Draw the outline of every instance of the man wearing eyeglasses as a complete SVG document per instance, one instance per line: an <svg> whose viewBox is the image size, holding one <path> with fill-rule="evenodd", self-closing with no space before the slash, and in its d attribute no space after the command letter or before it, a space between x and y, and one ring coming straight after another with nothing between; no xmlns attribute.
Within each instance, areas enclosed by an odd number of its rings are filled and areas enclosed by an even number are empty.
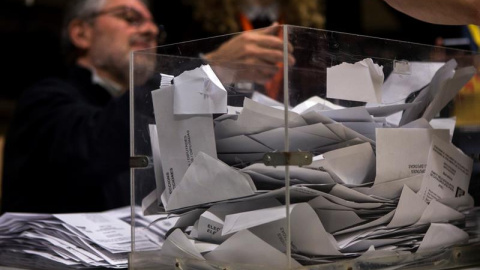
<svg viewBox="0 0 480 270"><path fill-rule="evenodd" d="M154 22L145 2L138 0L77 0L72 2L67 12L63 32L63 42L68 58L72 65L67 78L46 79L25 92L18 105L17 112L9 131L5 148L2 211L59 213L64 212L83 212L98 211L129 205L129 103L127 90L129 85L129 67L130 51L156 47L159 29ZM154 67L155 61L150 58L139 59L146 66Z"/></svg>

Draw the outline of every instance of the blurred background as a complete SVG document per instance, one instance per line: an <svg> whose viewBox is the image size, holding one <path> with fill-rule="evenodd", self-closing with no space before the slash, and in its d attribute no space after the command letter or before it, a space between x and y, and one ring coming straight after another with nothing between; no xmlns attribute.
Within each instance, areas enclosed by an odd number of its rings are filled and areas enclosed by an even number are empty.
<svg viewBox="0 0 480 270"><path fill-rule="evenodd" d="M0 49L2 53L3 65L2 87L0 89L0 153L3 153L4 136L15 107L16 101L27 87L40 79L53 75L61 75L64 71L59 41L63 7L67 1L63 0L3 0L0 4L0 30L1 42ZM425 44L449 45L469 49L469 41L464 39L466 27L433 25L416 20L396 11L380 0L332 0L322 2L325 12L326 23L324 28L331 30L413 42ZM202 37L202 33L193 33L187 30L193 21L191 8L184 6L182 1L165 1L151 0L152 11L158 23L163 25L167 33L166 43L174 43ZM0 154L0 164L2 163Z"/></svg>

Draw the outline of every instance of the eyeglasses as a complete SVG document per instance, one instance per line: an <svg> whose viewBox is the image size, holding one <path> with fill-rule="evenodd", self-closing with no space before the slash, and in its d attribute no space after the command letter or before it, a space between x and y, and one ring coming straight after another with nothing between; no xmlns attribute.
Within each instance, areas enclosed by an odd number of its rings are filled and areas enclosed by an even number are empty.
<svg viewBox="0 0 480 270"><path fill-rule="evenodd" d="M156 38L158 44L163 44L166 37L166 33L163 25L158 24L152 19L145 18L139 11L131 7L127 6L118 6L113 8L93 13L86 17L88 19L92 19L99 16L106 15L111 15L124 21L131 26L137 27L141 26L146 23L149 22L157 26L159 32Z"/></svg>
<svg viewBox="0 0 480 270"><path fill-rule="evenodd" d="M131 7L125 6L112 7L113 8L97 12L91 14L86 18L93 18L104 15L111 15L118 18L123 20L131 26L137 27L149 22L154 23L152 24L157 25L154 20L145 18L139 11Z"/></svg>

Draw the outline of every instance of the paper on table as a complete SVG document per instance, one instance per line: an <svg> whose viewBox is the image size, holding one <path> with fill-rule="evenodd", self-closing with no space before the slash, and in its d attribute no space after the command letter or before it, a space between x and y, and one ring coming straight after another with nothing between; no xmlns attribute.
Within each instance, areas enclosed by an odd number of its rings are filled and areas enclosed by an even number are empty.
<svg viewBox="0 0 480 270"><path fill-rule="evenodd" d="M231 237L214 250L206 254L205 259L213 261L220 261L232 263L261 265L279 269L287 267L287 258L285 254L274 248L252 233L247 230L242 230ZM293 259L291 261L291 267L300 267L301 265Z"/></svg>
<svg viewBox="0 0 480 270"><path fill-rule="evenodd" d="M256 190L254 185L249 176L234 169L224 163L201 152L199 152L195 159L188 169L179 185L176 187L171 195L166 208L167 211L213 202L236 198L253 195Z"/></svg>
<svg viewBox="0 0 480 270"><path fill-rule="evenodd" d="M382 103L381 92L381 88L384 80L383 67L373 63L372 59L368 58L354 64L344 63L333 67L327 68L327 97L331 98L358 101Z"/></svg>
<svg viewBox="0 0 480 270"><path fill-rule="evenodd" d="M469 237L467 233L453 225L450 224L432 223L429 228L417 251L432 249L439 249L450 246L458 244L463 244L468 242Z"/></svg>
<svg viewBox="0 0 480 270"><path fill-rule="evenodd" d="M107 213L83 213L79 214L54 214L55 217L74 227L90 239L95 243L107 249L113 253L118 252L125 252L130 251L131 247L130 246L131 237L130 235L131 229L129 225L121 220L113 217ZM148 242L143 241L147 246L143 248L153 248L158 247L151 242L148 247ZM144 236L140 235L136 235L137 241L146 240Z"/></svg>
<svg viewBox="0 0 480 270"><path fill-rule="evenodd" d="M433 135L437 136L448 142L449 136L448 130L423 129L405 128L383 128L376 130L376 172L375 185L380 183L409 177L418 174L424 173L425 171L430 145Z"/></svg>
<svg viewBox="0 0 480 270"><path fill-rule="evenodd" d="M419 193L426 202L428 202L433 199L438 199L446 197L457 197L464 196L468 191L469 184L473 165L473 160L458 149L446 140L434 136L432 140L425 173Z"/></svg>
<svg viewBox="0 0 480 270"><path fill-rule="evenodd" d="M198 152L203 152L215 158L216 154L215 138L213 130L213 126L212 115L178 116L173 114L173 95L174 89L172 85L152 92L153 103L158 135L159 146L163 156L169 157L161 160L166 190L165 195L168 202L170 195L182 179L188 167L193 161Z"/></svg>
<svg viewBox="0 0 480 270"><path fill-rule="evenodd" d="M390 222L387 226L387 228L401 227L411 225L417 222L421 217L423 213L427 206L420 196L415 193L409 188L406 186L404 186L398 205L396 209L395 214Z"/></svg>
<svg viewBox="0 0 480 270"><path fill-rule="evenodd" d="M209 65L203 65L193 70L186 71L173 79L175 88L173 101L174 115L195 114L202 114L227 113L227 93L222 84Z"/></svg>
<svg viewBox="0 0 480 270"><path fill-rule="evenodd" d="M186 236L180 229L175 229L167 238L164 243L160 252L160 256L168 256L176 258L182 258L200 260L206 260L195 247L194 245Z"/></svg>

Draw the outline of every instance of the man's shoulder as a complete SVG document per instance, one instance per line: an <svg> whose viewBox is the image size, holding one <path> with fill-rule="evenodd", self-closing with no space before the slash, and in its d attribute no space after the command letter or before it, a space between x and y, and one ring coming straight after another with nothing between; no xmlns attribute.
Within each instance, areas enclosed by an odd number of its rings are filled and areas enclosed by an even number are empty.
<svg viewBox="0 0 480 270"><path fill-rule="evenodd" d="M65 79L57 77L51 77L42 80L34 84L24 92L28 94L33 94L42 92L49 93L68 93L70 94L76 92L77 88L75 84Z"/></svg>

